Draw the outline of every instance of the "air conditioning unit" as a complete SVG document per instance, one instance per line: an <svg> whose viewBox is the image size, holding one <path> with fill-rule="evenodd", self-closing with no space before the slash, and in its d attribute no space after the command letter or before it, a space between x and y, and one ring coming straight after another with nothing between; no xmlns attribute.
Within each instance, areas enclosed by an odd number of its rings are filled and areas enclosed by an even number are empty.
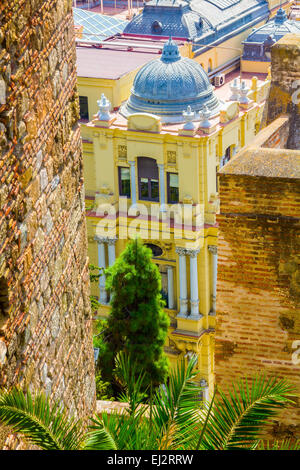
<svg viewBox="0 0 300 470"><path fill-rule="evenodd" d="M225 74L217 74L214 78L214 85L217 87L219 87L223 85L224 83L225 85Z"/></svg>

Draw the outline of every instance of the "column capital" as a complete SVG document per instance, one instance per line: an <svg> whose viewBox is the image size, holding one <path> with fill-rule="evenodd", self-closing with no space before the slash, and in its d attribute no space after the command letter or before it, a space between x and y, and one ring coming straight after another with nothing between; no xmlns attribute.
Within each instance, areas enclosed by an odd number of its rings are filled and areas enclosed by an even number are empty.
<svg viewBox="0 0 300 470"><path fill-rule="evenodd" d="M217 246L215 245L208 245L208 249L213 255L217 255Z"/></svg>
<svg viewBox="0 0 300 470"><path fill-rule="evenodd" d="M134 159L133 161L128 161L128 162L131 166L135 166L136 163Z"/></svg>
<svg viewBox="0 0 300 470"><path fill-rule="evenodd" d="M165 165L163 164L161 164L157 163L157 165L160 169L164 169Z"/></svg>
<svg viewBox="0 0 300 470"><path fill-rule="evenodd" d="M186 249L186 254L192 258L196 258L200 252L200 249Z"/></svg>
<svg viewBox="0 0 300 470"><path fill-rule="evenodd" d="M108 243L108 245L112 245L116 243L117 239L117 237L108 237L95 235L94 240L98 242L99 243Z"/></svg>
<svg viewBox="0 0 300 470"><path fill-rule="evenodd" d="M182 247L176 247L175 252L176 250L176 253L180 256L185 256L186 254L186 249Z"/></svg>
<svg viewBox="0 0 300 470"><path fill-rule="evenodd" d="M107 241L108 245L115 245L116 241L117 241L117 237L113 237L115 238L107 238Z"/></svg>
<svg viewBox="0 0 300 470"><path fill-rule="evenodd" d="M98 243L105 243L106 241L106 237L102 237L97 235L95 235L94 240Z"/></svg>

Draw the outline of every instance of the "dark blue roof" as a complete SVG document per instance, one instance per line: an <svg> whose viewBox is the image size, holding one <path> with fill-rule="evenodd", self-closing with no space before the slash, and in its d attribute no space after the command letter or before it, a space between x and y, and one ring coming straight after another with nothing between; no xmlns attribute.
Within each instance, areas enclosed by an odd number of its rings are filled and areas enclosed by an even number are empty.
<svg viewBox="0 0 300 470"><path fill-rule="evenodd" d="M124 30L124 33L140 35L148 35L164 37L186 38L197 42L197 40L208 44L229 34L234 34L238 29L249 27L249 24L256 24L268 17L269 13L268 4L266 0L160 0L151 0L145 4L142 12L131 20Z"/></svg>
<svg viewBox="0 0 300 470"><path fill-rule="evenodd" d="M284 10L283 9L279 9L274 19L270 20L264 25L254 30L253 31L244 42L244 44L253 43L259 43L263 44L270 35L276 43L280 39L285 35L289 33L300 34L300 22L293 20L289 20Z"/></svg>

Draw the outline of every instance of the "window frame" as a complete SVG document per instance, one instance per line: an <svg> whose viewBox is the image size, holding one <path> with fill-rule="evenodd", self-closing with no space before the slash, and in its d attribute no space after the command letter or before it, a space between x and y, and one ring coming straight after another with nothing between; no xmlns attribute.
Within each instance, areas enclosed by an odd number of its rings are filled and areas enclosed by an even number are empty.
<svg viewBox="0 0 300 470"><path fill-rule="evenodd" d="M131 183L130 172L130 168L125 166L118 166L118 174L119 196L126 197L129 199L131 198ZM123 194L122 191L122 183L121 174L123 169L128 170L129 172L129 195L127 194Z"/></svg>
<svg viewBox="0 0 300 470"><path fill-rule="evenodd" d="M83 95L79 95L79 108L80 120L85 121L89 121L89 106L88 97ZM81 115L82 110L81 99L85 99L84 98L86 99L86 108L87 106L86 113L87 117L82 117L82 113Z"/></svg>
<svg viewBox="0 0 300 470"><path fill-rule="evenodd" d="M179 174L175 172L167 172L167 203L170 204L178 204L179 202ZM171 201L171 192L170 179L170 175L177 175L178 179L178 201L174 202L175 201Z"/></svg>
<svg viewBox="0 0 300 470"><path fill-rule="evenodd" d="M138 188L139 200L144 201L155 202L160 203L160 184L159 173L156 159L148 157L139 156L137 164L138 178ZM156 163L153 165L152 172L148 167L147 171L147 164L145 160L145 166L143 169L143 163L141 159L146 159L151 160ZM156 198L152 198L152 181L157 183L158 194ZM142 196L142 183L147 185L147 190L148 196ZM142 180L147 180L147 182L142 182Z"/></svg>

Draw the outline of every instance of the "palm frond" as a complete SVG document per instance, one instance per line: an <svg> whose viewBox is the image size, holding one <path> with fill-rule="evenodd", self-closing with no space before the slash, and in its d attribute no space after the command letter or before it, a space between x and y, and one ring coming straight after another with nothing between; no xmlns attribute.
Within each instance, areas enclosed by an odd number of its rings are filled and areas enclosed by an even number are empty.
<svg viewBox="0 0 300 470"><path fill-rule="evenodd" d="M117 411L108 415L107 413L103 413L100 419L98 417L98 423L93 420L96 426L91 428L96 430L97 426L104 427L110 435L115 443L117 450L155 450L158 448L157 437L149 428L149 420L146 418L139 415L118 414Z"/></svg>
<svg viewBox="0 0 300 470"><path fill-rule="evenodd" d="M199 393L199 386L195 384L193 380L196 374L193 370L197 360L194 356L186 367L184 359L175 370L171 372L168 385L165 385L164 389L159 390L154 398L153 419L156 428L161 434L161 442L165 442L165 448L170 450L173 448L187 448L192 439L195 438L198 420L197 415L199 408L199 403L196 398Z"/></svg>
<svg viewBox="0 0 300 470"><path fill-rule="evenodd" d="M289 398L293 395L293 388L284 380L278 380L274 378L267 379L263 376L257 376L252 380L251 389L247 379L238 381L233 387L233 391L229 393L229 398L219 389L219 398L215 399L215 402L207 423L205 434L203 438L201 448L219 450L237 449L242 448L251 449L262 435L264 429L264 425L284 407L293 401ZM205 412L202 416L202 422L204 422Z"/></svg>
<svg viewBox="0 0 300 470"><path fill-rule="evenodd" d="M124 389L124 393L121 393L119 397L120 401L129 403L129 414L132 415L138 412L141 416L145 412L146 408L142 406L143 400L146 394L143 388L145 380L145 372L137 373L137 366L136 362L132 359L131 355L121 352L117 356L116 361L116 365L115 374L120 381Z"/></svg>
<svg viewBox="0 0 300 470"><path fill-rule="evenodd" d="M89 430L86 436L85 442L83 446L84 450L117 450L117 446L113 436L105 425L103 421L97 415L92 420L94 424L89 426Z"/></svg>
<svg viewBox="0 0 300 470"><path fill-rule="evenodd" d="M300 450L300 440L291 439L287 439L282 441L277 441L277 440L271 443L268 441L261 441L258 443L257 450L291 450L295 451L296 450Z"/></svg>
<svg viewBox="0 0 300 470"><path fill-rule="evenodd" d="M65 410L57 404L51 406L48 398L42 393L37 394L33 397L28 389L25 395L19 388L16 387L9 391L0 391L0 421L11 427L14 432L19 432L32 443L45 450L74 450L79 448L83 439L83 434L81 421L73 418L68 418L66 410Z"/></svg>

